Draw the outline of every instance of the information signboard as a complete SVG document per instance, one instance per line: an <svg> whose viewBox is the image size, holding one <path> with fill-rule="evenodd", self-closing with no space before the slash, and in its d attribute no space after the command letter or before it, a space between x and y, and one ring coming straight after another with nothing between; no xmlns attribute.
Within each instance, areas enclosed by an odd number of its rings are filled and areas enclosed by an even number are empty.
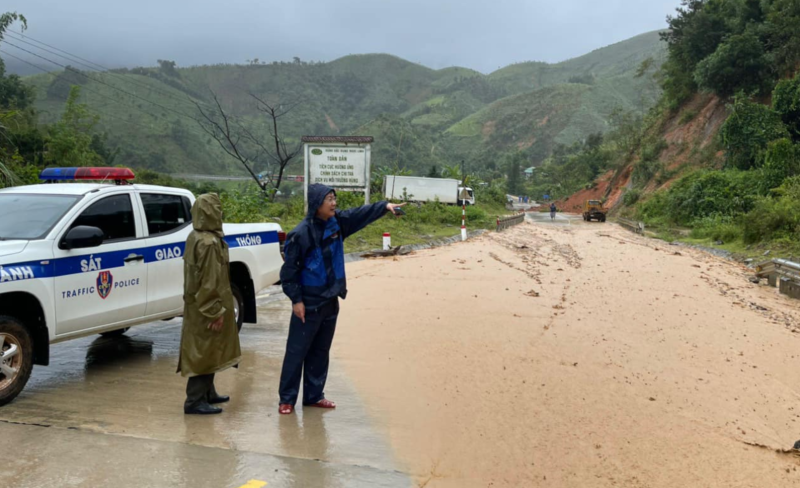
<svg viewBox="0 0 800 488"><path fill-rule="evenodd" d="M363 147L316 145L309 145L309 162L308 167L310 184L319 183L338 189L354 189L363 191L368 184L367 177L367 150Z"/></svg>
<svg viewBox="0 0 800 488"><path fill-rule="evenodd" d="M304 176L305 181L304 186L307 207L308 185L319 183L341 191L363 192L365 196L365 203L369 203L370 171L370 164L371 144L374 139L370 136L304 136L302 140L304 144L305 167Z"/></svg>

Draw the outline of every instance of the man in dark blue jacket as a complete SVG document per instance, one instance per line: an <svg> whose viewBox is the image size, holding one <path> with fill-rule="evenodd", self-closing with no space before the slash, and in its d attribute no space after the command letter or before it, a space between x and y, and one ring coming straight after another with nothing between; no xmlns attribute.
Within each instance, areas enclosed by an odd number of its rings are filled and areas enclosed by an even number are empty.
<svg viewBox="0 0 800 488"><path fill-rule="evenodd" d="M335 409L335 404L324 397L329 361L329 355L339 310L339 298L344 299L347 295L344 259L344 239L400 206L385 201L343 211L336 211L336 195L334 190L324 185L314 184L308 188L308 213L305 219L288 234L284 250L285 260L280 276L284 293L291 299L293 310L279 387L280 401L279 410L281 414L292 414L299 392L301 375L303 379L303 405Z"/></svg>

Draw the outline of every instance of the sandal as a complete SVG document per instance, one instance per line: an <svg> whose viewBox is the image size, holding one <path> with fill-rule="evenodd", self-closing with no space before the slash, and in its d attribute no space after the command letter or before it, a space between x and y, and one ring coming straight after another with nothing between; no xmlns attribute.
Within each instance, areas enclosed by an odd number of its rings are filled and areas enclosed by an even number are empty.
<svg viewBox="0 0 800 488"><path fill-rule="evenodd" d="M304 407L315 407L319 408L332 409L336 408L336 404L333 402L327 399L323 399L319 401L319 402L311 404L305 404Z"/></svg>
<svg viewBox="0 0 800 488"><path fill-rule="evenodd" d="M290 404L280 404L279 407L279 414L285 415L290 414L292 414L294 410L294 406Z"/></svg>

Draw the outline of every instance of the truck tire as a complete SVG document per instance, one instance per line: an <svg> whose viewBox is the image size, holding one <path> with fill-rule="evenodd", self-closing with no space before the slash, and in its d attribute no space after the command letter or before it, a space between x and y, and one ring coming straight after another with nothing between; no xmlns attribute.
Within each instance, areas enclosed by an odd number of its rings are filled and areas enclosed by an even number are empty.
<svg viewBox="0 0 800 488"><path fill-rule="evenodd" d="M99 334L103 337L110 338L122 336L126 332L130 329L129 327L125 327L125 328L109 331L103 332Z"/></svg>
<svg viewBox="0 0 800 488"><path fill-rule="evenodd" d="M10 353L11 357L0 357L0 407L10 402L23 390L31 375L33 364L33 341L28 331L22 323L15 318L7 316L0 316L0 350L5 356Z"/></svg>
<svg viewBox="0 0 800 488"><path fill-rule="evenodd" d="M236 284L231 283L231 287L232 293L234 300L234 308L235 318L237 326L237 330L240 331L243 325L244 309L244 299L242 294L240 290Z"/></svg>

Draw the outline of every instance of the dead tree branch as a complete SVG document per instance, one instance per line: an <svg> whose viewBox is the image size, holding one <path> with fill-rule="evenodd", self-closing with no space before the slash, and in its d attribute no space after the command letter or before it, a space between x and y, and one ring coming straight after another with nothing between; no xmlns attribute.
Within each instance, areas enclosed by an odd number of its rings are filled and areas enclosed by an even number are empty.
<svg viewBox="0 0 800 488"><path fill-rule="evenodd" d="M203 131L215 139L224 152L242 164L268 198L278 191L282 182L286 167L299 155L302 149L302 143L290 147L285 138L280 136L277 120L289 114L304 102L299 101L283 104L270 103L263 97L250 93L251 97L255 100L257 110L265 115L268 138L258 134L225 111L216 94L211 91L214 104L213 109L204 108L200 103L194 102L202 118L196 119ZM263 178L259 178L254 169L256 164L266 164L266 169Z"/></svg>
<svg viewBox="0 0 800 488"><path fill-rule="evenodd" d="M202 130L214 138L225 153L240 162L265 194L269 196L266 186L258 177L253 170L252 165L258 161L252 159L242 153L239 145L241 138L231 127L233 120L225 111L222 107L215 93L211 91L212 97L215 104L216 113L212 115L209 110L204 110L202 106L196 101L194 103L201 115L202 119L198 119L198 123ZM242 127L237 122L237 127Z"/></svg>

